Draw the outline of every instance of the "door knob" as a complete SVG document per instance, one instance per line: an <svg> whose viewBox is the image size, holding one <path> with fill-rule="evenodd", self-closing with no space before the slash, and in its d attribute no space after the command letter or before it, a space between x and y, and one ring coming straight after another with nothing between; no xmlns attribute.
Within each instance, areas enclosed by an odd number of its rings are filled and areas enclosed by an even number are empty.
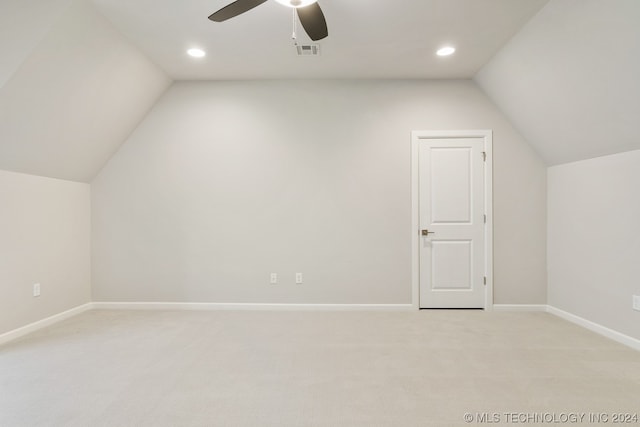
<svg viewBox="0 0 640 427"><path fill-rule="evenodd" d="M421 231L422 236L426 236L425 237L429 235L430 234L435 234L435 232L429 231L426 229L425 229Z"/></svg>

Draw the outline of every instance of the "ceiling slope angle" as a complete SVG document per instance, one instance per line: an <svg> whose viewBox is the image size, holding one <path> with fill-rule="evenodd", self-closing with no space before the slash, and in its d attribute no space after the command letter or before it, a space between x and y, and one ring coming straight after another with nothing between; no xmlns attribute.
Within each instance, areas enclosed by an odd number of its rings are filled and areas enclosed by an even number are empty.
<svg viewBox="0 0 640 427"><path fill-rule="evenodd" d="M552 0L476 75L476 81L549 165L561 164L640 148L637 123L640 114L640 0Z"/></svg>
<svg viewBox="0 0 640 427"><path fill-rule="evenodd" d="M400 8L396 2L362 0L320 0L330 36L320 40L322 56L299 58L292 44L292 8L285 7L276 0L254 1L259 6L223 22L213 24L207 17L229 4L232 0L185 0L178 2L170 0L91 0L101 12L130 40L175 80L212 80L314 78L470 78L549 0L425 0L404 2ZM455 44L457 55L439 58L435 53L441 46ZM184 53L195 46L207 52L206 56L195 61ZM299 26L297 39L301 43L312 42Z"/></svg>
<svg viewBox="0 0 640 427"><path fill-rule="evenodd" d="M0 89L0 169L75 181L90 182L134 129L170 84L171 79L124 38L106 19L84 0L75 0L58 16L50 15L53 20L45 34L39 34L34 46L18 65L10 64L15 70Z"/></svg>
<svg viewBox="0 0 640 427"><path fill-rule="evenodd" d="M0 50L2 54L0 58L0 88L9 80L32 51L42 40L50 30L53 25L71 4L73 0L1 0L0 5Z"/></svg>

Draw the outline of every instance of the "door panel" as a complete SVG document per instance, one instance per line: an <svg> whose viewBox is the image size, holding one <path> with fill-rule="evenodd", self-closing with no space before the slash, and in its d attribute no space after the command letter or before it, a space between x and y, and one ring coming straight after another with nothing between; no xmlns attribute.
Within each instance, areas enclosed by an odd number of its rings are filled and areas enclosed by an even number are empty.
<svg viewBox="0 0 640 427"><path fill-rule="evenodd" d="M470 171L471 151L467 148L440 148L434 147L431 151L431 213L432 223L467 223L471 221L471 197L472 193Z"/></svg>
<svg viewBox="0 0 640 427"><path fill-rule="evenodd" d="M471 280L471 268L472 241L450 241L438 240L431 243L432 272L431 270L432 289L471 289L472 285Z"/></svg>
<svg viewBox="0 0 640 427"><path fill-rule="evenodd" d="M422 139L419 144L419 215L421 235L420 248L420 308L483 308L485 296L484 281L485 270L484 177L483 138Z"/></svg>

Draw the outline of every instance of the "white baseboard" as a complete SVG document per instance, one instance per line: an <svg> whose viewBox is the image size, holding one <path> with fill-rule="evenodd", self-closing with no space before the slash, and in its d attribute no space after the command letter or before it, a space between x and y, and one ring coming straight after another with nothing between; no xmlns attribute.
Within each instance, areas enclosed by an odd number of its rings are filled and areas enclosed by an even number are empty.
<svg viewBox="0 0 640 427"><path fill-rule="evenodd" d="M92 303L87 303L46 318L0 335L0 345L1 345L19 338L67 319L76 315L92 309Z"/></svg>
<svg viewBox="0 0 640 427"><path fill-rule="evenodd" d="M547 312L570 322L578 325L598 334L632 348L636 350L640 350L640 340L621 333L591 321L552 306L543 304L537 305L500 304L499 304L493 304L493 310L499 312Z"/></svg>
<svg viewBox="0 0 640 427"><path fill-rule="evenodd" d="M411 304L275 304L211 303L181 303L159 302L95 302L85 304L0 335L0 345L19 338L89 310L94 309L117 310L176 310L205 311L346 311L412 311L416 308ZM542 305L494 304L492 310L504 312L547 312L632 348L640 351L640 340L621 333L596 323L549 305Z"/></svg>
<svg viewBox="0 0 640 427"><path fill-rule="evenodd" d="M548 312L559 317L613 340L630 347L636 350L640 350L640 340L621 333L601 325L578 316L554 307L552 306L548 306Z"/></svg>
<svg viewBox="0 0 640 427"><path fill-rule="evenodd" d="M399 311L414 310L413 304L279 304L257 303L187 303L165 302L93 302L93 309L118 310L175 310L208 311L283 311Z"/></svg>
<svg viewBox="0 0 640 427"><path fill-rule="evenodd" d="M544 304L493 304L493 310L503 312L548 312L548 306Z"/></svg>

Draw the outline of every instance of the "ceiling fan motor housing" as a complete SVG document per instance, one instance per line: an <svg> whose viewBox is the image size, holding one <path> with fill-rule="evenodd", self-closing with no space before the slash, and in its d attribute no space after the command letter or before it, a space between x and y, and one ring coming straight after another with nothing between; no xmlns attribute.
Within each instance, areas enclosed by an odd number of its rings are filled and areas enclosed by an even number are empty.
<svg viewBox="0 0 640 427"><path fill-rule="evenodd" d="M324 15L317 0L275 0L279 3L294 9L302 26L313 42L326 38L328 35L327 23ZM223 22L231 18L233 18L269 1L267 0L236 0L209 16L210 20L216 22Z"/></svg>

